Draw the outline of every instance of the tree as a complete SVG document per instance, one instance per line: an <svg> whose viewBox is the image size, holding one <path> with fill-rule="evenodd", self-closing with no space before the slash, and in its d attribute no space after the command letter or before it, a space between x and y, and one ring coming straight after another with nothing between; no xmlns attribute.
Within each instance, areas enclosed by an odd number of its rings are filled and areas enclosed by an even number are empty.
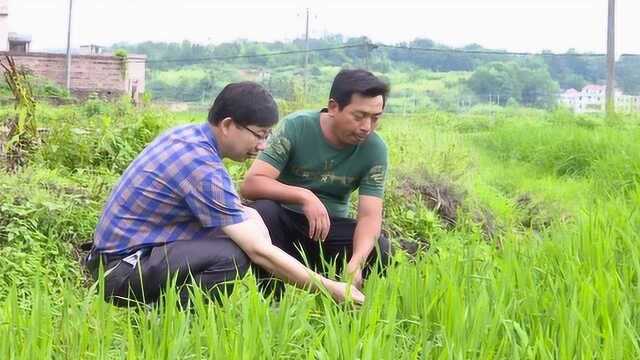
<svg viewBox="0 0 640 360"><path fill-rule="evenodd" d="M232 57L240 55L242 50L240 44L233 42L235 43L223 43L215 47L213 51L214 56L219 57Z"/></svg>
<svg viewBox="0 0 640 360"><path fill-rule="evenodd" d="M365 45L343 49L344 53L349 59L352 64L356 64L360 66L365 63L365 58L369 55ZM371 42L368 38L364 36L360 37L348 39L345 44L349 46L365 44Z"/></svg>
<svg viewBox="0 0 640 360"><path fill-rule="evenodd" d="M620 60L618 63L616 73L616 78L618 86L622 89L624 93L636 95L640 95L640 56L621 56Z"/></svg>
<svg viewBox="0 0 640 360"><path fill-rule="evenodd" d="M554 106L556 97L559 89L558 84L552 79L544 62L530 59L518 62L495 62L481 66L474 72L467 82L470 89L481 99L487 99L502 105L515 101L528 106L547 108Z"/></svg>
<svg viewBox="0 0 640 360"><path fill-rule="evenodd" d="M269 65L272 58L265 56L259 56L268 53L268 51L262 44L258 43L246 43L243 55L251 56L247 58L248 63L255 65L261 66L265 66Z"/></svg>
<svg viewBox="0 0 640 360"><path fill-rule="evenodd" d="M496 62L481 66L472 74L467 83L470 89L481 99L495 99L500 105L504 105L511 97L518 101L520 96L517 81L515 64L511 63Z"/></svg>
<svg viewBox="0 0 640 360"><path fill-rule="evenodd" d="M556 100L559 88L557 84L551 77L547 69L539 68L529 68L523 67L519 69L518 80L521 84L520 94L521 104L532 107L547 108L551 108L556 104Z"/></svg>

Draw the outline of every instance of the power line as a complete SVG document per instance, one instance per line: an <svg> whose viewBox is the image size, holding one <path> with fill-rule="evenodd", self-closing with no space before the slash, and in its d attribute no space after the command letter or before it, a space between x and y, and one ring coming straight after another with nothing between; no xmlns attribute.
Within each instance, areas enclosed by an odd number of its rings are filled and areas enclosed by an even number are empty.
<svg viewBox="0 0 640 360"><path fill-rule="evenodd" d="M494 50L475 50L457 49L435 48L426 48L395 45L375 44L377 47L399 49L411 51L446 53L478 54L483 55L497 55L520 56L542 56L573 57L605 57L607 54L595 53L562 53L540 52L542 53L524 52L498 51ZM640 56L640 54L621 54L621 56Z"/></svg>
<svg viewBox="0 0 640 360"><path fill-rule="evenodd" d="M606 57L606 54L596 53L558 53L544 52L540 53L487 50L454 49L448 48L429 48L395 45L364 43L354 44L323 48L294 50L257 54L250 54L227 56L214 56L194 58L163 59L153 60L146 60L147 64L170 63L200 63L204 62L243 59L256 58L264 58L276 56L314 53L355 48L364 48L374 50L378 48L397 49L402 50L422 52L480 55L519 56L571 57ZM640 54L627 54L620 54L621 57L640 56ZM129 62L146 62L143 60L133 60Z"/></svg>
<svg viewBox="0 0 640 360"><path fill-rule="evenodd" d="M228 56L214 56L198 58L167 59L161 60L147 60L146 63L171 63L194 62L194 63L203 62L223 60L230 60L239 59L256 58L277 56L321 52L353 48L363 47L365 44L354 44L350 45L346 45L334 47L310 49L308 50L295 50L257 54L252 54Z"/></svg>

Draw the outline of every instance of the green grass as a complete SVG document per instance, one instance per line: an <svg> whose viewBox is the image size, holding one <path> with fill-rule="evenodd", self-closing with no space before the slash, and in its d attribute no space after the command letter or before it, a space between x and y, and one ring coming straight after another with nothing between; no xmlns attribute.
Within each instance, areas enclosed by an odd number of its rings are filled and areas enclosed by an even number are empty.
<svg viewBox="0 0 640 360"><path fill-rule="evenodd" d="M629 117L612 125L600 119L512 109L457 115L435 112L418 117L385 116L380 131L390 148L391 174L387 190L385 223L395 238L429 241L430 249L414 258L400 252L385 277L373 275L364 286L367 299L364 306L338 305L326 296L288 287L280 302L260 294L252 276L239 281L234 292L217 303L206 303L197 288L194 292L192 310L178 309L175 292L170 291L158 306L121 310L103 302L93 289L86 285L73 246L90 237L105 197L128 161L160 131L175 124L204 120L205 114L169 114L151 110L138 111L93 103L92 108L42 109L43 121L51 128L50 137L28 167L14 175L0 174L0 251L4 260L0 267L0 358L25 358L297 359L301 358L326 359L569 359L582 358L627 359L640 357L640 211L638 117ZM401 186L408 177L447 183L463 195L457 226L446 230L432 210L426 208L421 198L402 197ZM229 164L232 176L240 180L248 164ZM489 221L496 231L490 239L482 230ZM82 136L73 136L73 128L83 129Z"/></svg>
<svg viewBox="0 0 640 360"><path fill-rule="evenodd" d="M582 358L596 355L603 358L632 358L638 355L637 275L638 271L637 227L628 222L605 223L597 211L586 216L575 233L559 231L551 238L536 240L529 238L509 239L503 249L497 250L479 239L451 235L439 243L437 256L420 257L415 263L404 260L383 279L375 277L368 282L365 291L369 299L361 309L334 305L328 298L288 289L284 299L276 305L262 298L249 279L220 306L196 301L194 312L178 311L174 305L175 294L166 296L167 306L128 311L110 307L92 295L76 298L71 290L63 292L65 303L53 309L54 300L43 292L35 292L30 309L23 309L13 292L4 302L0 315L15 336L0 339L0 355L19 354L26 349L25 357L39 355L116 357L205 358L410 358L419 357L434 358Z"/></svg>

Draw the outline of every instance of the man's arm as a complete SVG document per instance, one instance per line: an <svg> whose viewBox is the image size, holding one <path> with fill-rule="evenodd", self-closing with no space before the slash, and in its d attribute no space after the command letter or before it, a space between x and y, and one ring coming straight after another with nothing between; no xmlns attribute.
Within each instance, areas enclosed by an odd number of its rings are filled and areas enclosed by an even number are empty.
<svg viewBox="0 0 640 360"><path fill-rule="evenodd" d="M249 220L236 224L223 227L222 229L248 256L253 262L280 278L299 287L317 289L326 288L333 298L340 302L350 298L359 303L363 303L365 298L363 294L353 286L328 279L310 270L295 259L271 243L267 228L257 212L247 208Z"/></svg>
<svg viewBox="0 0 640 360"><path fill-rule="evenodd" d="M298 204L303 207L303 211L309 222L309 237L313 239L324 240L328 234L330 226L330 221L328 213L324 205L313 192L305 188L287 185L277 181L280 171L268 163L262 160L256 159L246 174L244 182L240 185L240 192L243 197L251 200L268 199L283 203Z"/></svg>
<svg viewBox="0 0 640 360"><path fill-rule="evenodd" d="M368 257L373 250L376 242L380 235L382 222L383 199L374 196L360 195L359 200L357 218L357 222L353 239L353 254L347 265L347 272L354 277L354 284L360 288L362 284L362 280L361 271L366 262Z"/></svg>
<svg viewBox="0 0 640 360"><path fill-rule="evenodd" d="M240 192L243 197L251 200L264 199L268 199L280 202L303 205L306 196L309 190L299 187L287 185L280 182L277 179L280 174L279 170L267 162L262 160L256 159L247 172L244 180L240 187Z"/></svg>

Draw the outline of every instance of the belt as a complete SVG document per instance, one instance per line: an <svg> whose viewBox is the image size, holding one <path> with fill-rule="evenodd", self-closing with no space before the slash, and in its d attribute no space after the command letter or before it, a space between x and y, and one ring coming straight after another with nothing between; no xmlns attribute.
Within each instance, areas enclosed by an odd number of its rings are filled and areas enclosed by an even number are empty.
<svg viewBox="0 0 640 360"><path fill-rule="evenodd" d="M98 262L101 257L105 266L110 263L117 261L119 262L116 265L105 271L104 275L106 276L116 268L123 262L127 263L135 268L137 264L142 256L147 254L151 251L151 247L144 247L146 248L141 248L134 252L129 254L117 254L103 253L92 250L88 255L86 259L86 263L88 267L94 267L100 266Z"/></svg>
<svg viewBox="0 0 640 360"><path fill-rule="evenodd" d="M105 278L107 276L119 266L124 262L124 263L128 263L130 265L134 268L135 268L140 259L140 258L147 249L143 248L125 257L122 257L118 263L114 266L107 270L104 274Z"/></svg>

